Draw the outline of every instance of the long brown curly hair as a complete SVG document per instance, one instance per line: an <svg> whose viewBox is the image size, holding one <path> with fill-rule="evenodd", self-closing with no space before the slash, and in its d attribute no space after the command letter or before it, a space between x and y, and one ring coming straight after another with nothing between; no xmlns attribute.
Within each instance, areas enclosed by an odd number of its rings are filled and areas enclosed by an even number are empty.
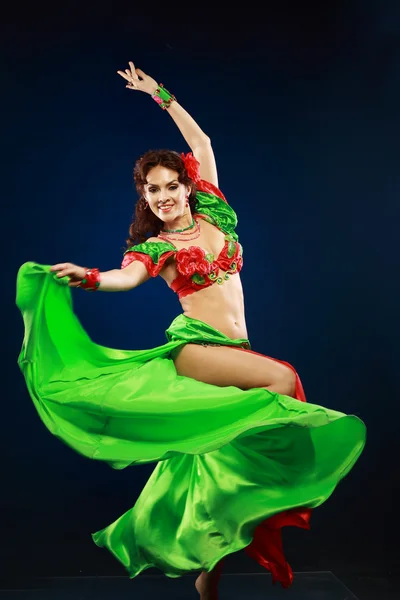
<svg viewBox="0 0 400 600"><path fill-rule="evenodd" d="M160 165L170 169L178 173L178 181L183 184L192 186L188 201L191 210L194 214L197 202L195 195L197 190L194 182L189 177L182 158L179 153L170 150L162 149L148 151L136 161L133 173L136 189L140 197L136 204L135 211L132 222L129 229L129 236L126 242L126 249L136 244L144 242L149 237L156 237L159 233L163 225L163 221L156 216L147 206L144 196L144 187L147 182L147 174L154 167Z"/></svg>

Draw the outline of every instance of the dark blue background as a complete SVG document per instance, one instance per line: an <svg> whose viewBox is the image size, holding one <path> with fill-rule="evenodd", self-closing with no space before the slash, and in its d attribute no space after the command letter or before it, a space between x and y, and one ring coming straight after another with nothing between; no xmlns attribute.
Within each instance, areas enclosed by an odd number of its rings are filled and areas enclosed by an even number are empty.
<svg viewBox="0 0 400 600"><path fill-rule="evenodd" d="M132 181L133 161L150 147L190 151L170 117L144 94L126 90L116 71L131 61L169 88L211 138L216 156L221 188L239 216L238 232L244 248L245 267L242 272L249 334L253 349L293 363L302 378L309 401L360 416L368 426L368 445L355 468L324 505L314 512L311 532L284 530L286 554L294 569L389 571L398 568L399 554L394 531L399 488L398 465L399 337L398 300L400 8L396 1L279 2L279 8L258 8L250 3L221 9L203 4L148 3L147 7L133 3L38 5L20 5L6 8L1 31L2 59L2 266L3 331L2 356L2 568L17 575L126 574L109 553L94 546L89 534L107 525L133 505L153 467L149 465L117 471L78 456L48 433L38 418L16 364L23 334L22 320L14 304L17 267L29 260L47 264L69 261L106 270L119 266L136 196ZM75 308L93 340L112 347L141 348L164 343L164 331L181 309L177 299L159 278L127 294L74 294ZM243 553L229 557L226 570L258 570Z"/></svg>

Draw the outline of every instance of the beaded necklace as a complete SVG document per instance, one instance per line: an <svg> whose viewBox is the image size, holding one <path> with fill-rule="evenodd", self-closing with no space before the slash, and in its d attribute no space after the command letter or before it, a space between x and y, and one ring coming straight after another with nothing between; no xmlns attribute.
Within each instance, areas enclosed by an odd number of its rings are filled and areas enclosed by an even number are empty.
<svg viewBox="0 0 400 600"><path fill-rule="evenodd" d="M166 230L162 230L159 232L164 233L180 233L186 231L190 229L195 225L195 221L194 217L192 217L192 221L190 225L187 227L182 229Z"/></svg>
<svg viewBox="0 0 400 600"><path fill-rule="evenodd" d="M196 229L187 233L182 233L182 231L185 231L190 228L187 228L183 230L169 230L180 234L181 237L176 237L164 236L160 234L169 232L161 230L158 237L167 241L190 241L196 239L200 236L200 225L198 221L193 218L193 222L191 222L196 224ZM191 224L190 229L192 227Z"/></svg>

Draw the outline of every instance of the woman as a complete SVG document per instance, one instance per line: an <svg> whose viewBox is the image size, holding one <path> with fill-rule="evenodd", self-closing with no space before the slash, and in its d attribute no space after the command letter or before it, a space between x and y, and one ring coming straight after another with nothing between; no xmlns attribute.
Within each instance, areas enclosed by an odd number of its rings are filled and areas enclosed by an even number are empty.
<svg viewBox="0 0 400 600"><path fill-rule="evenodd" d="M202 571L195 584L202 600L216 599L222 558L243 548L286 587L292 583L292 573L282 551L281 528L286 525L308 528L311 510L325 501L359 458L365 443L365 426L358 418L306 403L300 379L292 365L251 351L246 329L240 271L242 267L242 249L235 231L237 217L218 188L217 170L210 140L170 93L131 62L128 70L117 72L128 82L126 88L147 93L172 117L192 151L187 156L166 150L146 152L135 164L134 179L140 196L121 268L103 272L63 262L50 267L27 262L19 271L17 303L24 317L26 331L19 362L38 413L51 432L84 456L108 462L114 468L159 461L135 506L109 526L91 535L98 546L107 547L133 576L154 565L172 578L191 571ZM159 274L180 298L183 311L166 330L167 344L150 350L120 351L93 344L72 311L69 287L106 291L127 291Z"/></svg>

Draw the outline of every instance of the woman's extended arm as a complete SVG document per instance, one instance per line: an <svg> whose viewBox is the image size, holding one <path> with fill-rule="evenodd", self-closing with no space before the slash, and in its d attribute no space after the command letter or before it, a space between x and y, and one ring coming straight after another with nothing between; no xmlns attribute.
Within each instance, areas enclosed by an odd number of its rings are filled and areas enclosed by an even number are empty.
<svg viewBox="0 0 400 600"><path fill-rule="evenodd" d="M218 187L218 178L216 164L210 138L206 135L195 121L183 107L175 100L168 107L167 111L176 124L200 165L200 177ZM156 81L145 73L140 69L135 69L133 62L129 62L130 68L124 71L117 71L129 84L125 86L129 89L142 91L152 96L159 86Z"/></svg>
<svg viewBox="0 0 400 600"><path fill-rule="evenodd" d="M108 292L128 291L138 286L146 281L150 278L145 266L139 261L135 261L123 269L115 269L108 271L100 272L100 285L97 290ZM86 269L71 263L60 263L52 266L50 270L57 273L58 278L69 276L69 287L79 287L86 274Z"/></svg>

